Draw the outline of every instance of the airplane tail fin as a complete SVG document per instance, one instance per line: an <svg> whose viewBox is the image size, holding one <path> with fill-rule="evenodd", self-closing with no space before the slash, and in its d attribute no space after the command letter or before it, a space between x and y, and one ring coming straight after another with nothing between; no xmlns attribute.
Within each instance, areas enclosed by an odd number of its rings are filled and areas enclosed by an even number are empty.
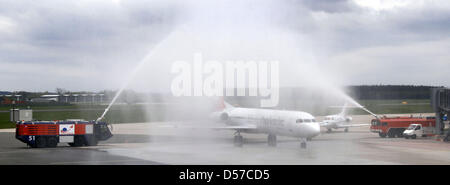
<svg viewBox="0 0 450 185"><path fill-rule="evenodd" d="M221 99L220 101L219 110L222 110L231 109L235 107L225 101L224 98L224 97L219 98Z"/></svg>
<svg viewBox="0 0 450 185"><path fill-rule="evenodd" d="M344 118L347 114L348 108L347 110L348 106L348 104L346 101L342 109L342 110L339 115L343 116Z"/></svg>

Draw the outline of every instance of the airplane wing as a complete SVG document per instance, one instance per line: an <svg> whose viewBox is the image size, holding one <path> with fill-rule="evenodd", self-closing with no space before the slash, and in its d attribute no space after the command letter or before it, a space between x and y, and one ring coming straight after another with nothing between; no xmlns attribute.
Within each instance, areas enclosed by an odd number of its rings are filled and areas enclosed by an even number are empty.
<svg viewBox="0 0 450 185"><path fill-rule="evenodd" d="M341 124L336 127L340 128L355 127L368 126L371 124Z"/></svg>
<svg viewBox="0 0 450 185"><path fill-rule="evenodd" d="M250 125L239 125L233 126L235 125L231 126L217 127L210 127L213 129L231 130L252 130L257 129L256 125L252 125L248 124Z"/></svg>
<svg viewBox="0 0 450 185"><path fill-rule="evenodd" d="M324 122L319 122L320 127L321 126L325 126L329 124L330 123Z"/></svg>
<svg viewBox="0 0 450 185"><path fill-rule="evenodd" d="M179 123L171 123L158 126L160 127L167 128L171 128L190 129L207 129L226 130L250 130L257 129L257 126L252 124L234 125L227 125L221 126L223 125L213 124L211 126L211 122L208 123L210 124L205 124L205 122L186 122L182 123L178 122Z"/></svg>
<svg viewBox="0 0 450 185"><path fill-rule="evenodd" d="M336 122L318 122L320 126L322 126L323 127L333 125L338 123Z"/></svg>

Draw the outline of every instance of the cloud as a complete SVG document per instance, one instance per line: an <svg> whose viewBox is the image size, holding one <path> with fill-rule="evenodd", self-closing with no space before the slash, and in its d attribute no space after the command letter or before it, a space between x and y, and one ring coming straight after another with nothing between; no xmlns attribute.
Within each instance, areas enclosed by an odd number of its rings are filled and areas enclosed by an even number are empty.
<svg viewBox="0 0 450 185"><path fill-rule="evenodd" d="M108 88L112 87L103 87L96 85L89 85L90 82L106 80L103 76L108 75L117 64L125 65L135 63L139 57L144 55L151 46L158 42L171 30L176 18L175 8L171 9L171 3L161 4L163 3L155 1L143 4L138 1L114 2L106 1L42 1L38 3L31 1L6 1L0 9L0 32L5 32L9 34L0 34L0 75L5 78L15 74L18 77L3 84L4 90L52 90L57 86L76 90L80 88L84 90ZM22 81L20 75L41 77ZM27 86L33 83L42 85L38 88ZM65 83L64 80L73 81L79 83ZM54 78L60 79L55 83ZM87 74L91 70L96 71ZM89 79L84 78L89 75Z"/></svg>
<svg viewBox="0 0 450 185"><path fill-rule="evenodd" d="M348 82L348 84L412 84L418 85L423 84L442 86L440 85L448 86L450 79L448 79L445 69L450 64L450 53L446 52L450 49L450 38L437 41L419 42L393 46L379 46L354 50L336 55L330 58L326 65L330 68L338 71L343 74L347 74L343 80Z"/></svg>
<svg viewBox="0 0 450 185"><path fill-rule="evenodd" d="M129 0L131 1L108 0L54 1L55 0L29 1L3 0L0 9L0 79L10 79L1 86L6 90L53 90L56 86L72 90L96 90L118 88L126 75L151 49L163 41L165 50L158 55L184 59L193 55L183 55L175 48L203 48L212 55L227 57L248 57L259 52L268 53L269 48L286 60L294 53L314 56L291 56L309 60L337 79L341 78L343 84L363 84L367 83L430 84L450 85L442 74L433 72L433 66L444 66L449 59L447 52L441 48L448 48L450 27L450 2L443 0L428 1L424 0L414 4L399 0L393 1L377 1L339 0L326 1L322 0L247 0L238 2L229 0L205 1L157 0L147 1ZM156 73L162 73L169 64L160 62L151 69L162 67ZM382 78L376 76L374 70L380 70L391 66ZM161 79L153 88L159 88L166 83L170 83L170 79ZM341 66L359 66L353 71ZM241 51L226 47L244 46ZM406 78L412 71L421 73L414 73L414 78ZM273 44L269 47L262 47L266 44ZM287 53L287 46L291 47Z"/></svg>
<svg viewBox="0 0 450 185"><path fill-rule="evenodd" d="M355 5L352 1L344 0L303 0L299 2L313 11L322 11L330 13L339 13L353 11L358 8Z"/></svg>

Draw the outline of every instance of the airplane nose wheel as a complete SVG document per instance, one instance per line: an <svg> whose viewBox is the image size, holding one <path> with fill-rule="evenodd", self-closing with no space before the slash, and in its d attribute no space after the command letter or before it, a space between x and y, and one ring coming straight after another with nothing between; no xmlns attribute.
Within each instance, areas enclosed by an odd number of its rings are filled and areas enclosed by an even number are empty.
<svg viewBox="0 0 450 185"><path fill-rule="evenodd" d="M273 147L277 145L277 142L276 135L273 135L269 134L268 137L268 144L269 146L273 146Z"/></svg>
<svg viewBox="0 0 450 185"><path fill-rule="evenodd" d="M238 147L242 147L243 145L243 136L240 135L240 132L236 132L234 138L234 146Z"/></svg>

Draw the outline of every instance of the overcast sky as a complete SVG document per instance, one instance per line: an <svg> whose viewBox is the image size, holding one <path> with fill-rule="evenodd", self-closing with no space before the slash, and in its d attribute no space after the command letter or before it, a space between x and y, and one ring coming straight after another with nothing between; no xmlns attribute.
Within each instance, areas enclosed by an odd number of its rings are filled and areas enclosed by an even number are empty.
<svg viewBox="0 0 450 185"><path fill-rule="evenodd" d="M81 90L118 89L136 65L150 52L154 52L155 61L142 70L147 76L139 76L145 82L133 84L143 90L163 90L170 85L170 63L174 60L189 60L193 52L199 52L213 60L236 59L281 60L280 68L288 71L292 64L297 64L306 71L314 64L314 75L326 77L344 85L379 84L450 85L450 1L445 0L258 0L177 1L159 0L144 1L132 0L76 0L72 1L42 0L38 1L12 0L0 0L0 90L54 91L58 87L74 91ZM305 85L302 81L283 80L296 75L286 72L282 77L282 86Z"/></svg>

